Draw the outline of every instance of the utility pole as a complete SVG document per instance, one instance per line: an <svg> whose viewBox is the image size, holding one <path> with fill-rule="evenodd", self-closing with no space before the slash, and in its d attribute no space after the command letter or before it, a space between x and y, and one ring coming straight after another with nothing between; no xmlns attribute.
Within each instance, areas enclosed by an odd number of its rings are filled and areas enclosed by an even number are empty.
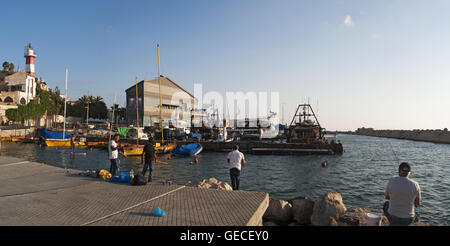
<svg viewBox="0 0 450 246"><path fill-rule="evenodd" d="M63 130L63 140L65 139L65 135L66 121L66 107L67 95L67 91L68 75L68 70L66 67L66 73L65 88L65 92L64 109L64 113Z"/></svg>
<svg viewBox="0 0 450 246"><path fill-rule="evenodd" d="M88 91L88 94L87 107L86 106L87 110L87 115L86 122L88 128L89 111L89 105L90 101L89 103L90 98L89 95L90 94Z"/></svg>

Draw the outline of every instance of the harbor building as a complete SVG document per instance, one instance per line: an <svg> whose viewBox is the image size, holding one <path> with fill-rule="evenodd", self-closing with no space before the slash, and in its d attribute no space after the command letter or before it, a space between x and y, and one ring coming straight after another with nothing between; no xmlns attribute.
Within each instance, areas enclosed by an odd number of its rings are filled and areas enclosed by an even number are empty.
<svg viewBox="0 0 450 246"><path fill-rule="evenodd" d="M25 71L18 70L18 71L8 76L5 76L1 87L0 94L0 102L12 104L20 104L24 105L28 103L36 96L36 92L37 80L35 74L34 60L36 56L32 47L30 43L25 49L24 56L26 60L26 67Z"/></svg>
<svg viewBox="0 0 450 246"><path fill-rule="evenodd" d="M126 89L126 108L127 124L142 127L159 125L160 119L160 91L158 79L157 77L155 78L143 80L137 83L138 93L137 101L136 98L136 84ZM197 103L197 99L191 94L168 77L160 76L161 86L161 98L163 126L175 125L181 122L185 124L190 124L191 114ZM136 116L138 111L139 117Z"/></svg>
<svg viewBox="0 0 450 246"><path fill-rule="evenodd" d="M5 114L6 110L12 108L17 108L17 105L25 105L35 98L36 94L36 88L38 85L38 80L35 76L35 70L34 61L36 57L34 50L29 43L25 48L24 56L26 60L25 71L19 70L11 74L4 77L0 85L0 115L2 121L6 121Z"/></svg>

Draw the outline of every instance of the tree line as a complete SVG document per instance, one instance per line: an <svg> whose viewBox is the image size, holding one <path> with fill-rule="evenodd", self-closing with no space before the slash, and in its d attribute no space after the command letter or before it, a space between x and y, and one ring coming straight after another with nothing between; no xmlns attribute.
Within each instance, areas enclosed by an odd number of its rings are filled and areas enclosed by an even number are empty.
<svg viewBox="0 0 450 246"><path fill-rule="evenodd" d="M39 119L47 113L47 116L54 117L57 115L64 115L64 98L60 97L61 93L57 86L54 90L46 91L41 89L38 85L36 91L37 95L36 99L25 105L18 105L18 109L8 109L5 113L8 120L15 122L23 122L27 120L34 120ZM66 116L79 117L82 122L86 121L86 117L98 119L107 119L108 115L108 110L106 105L101 96L88 96L84 95L73 103L66 103ZM89 106L89 115L87 115L88 108Z"/></svg>
<svg viewBox="0 0 450 246"><path fill-rule="evenodd" d="M14 72L15 66L14 64L7 61L6 61L2 64L3 68L3 72L12 72L10 73Z"/></svg>

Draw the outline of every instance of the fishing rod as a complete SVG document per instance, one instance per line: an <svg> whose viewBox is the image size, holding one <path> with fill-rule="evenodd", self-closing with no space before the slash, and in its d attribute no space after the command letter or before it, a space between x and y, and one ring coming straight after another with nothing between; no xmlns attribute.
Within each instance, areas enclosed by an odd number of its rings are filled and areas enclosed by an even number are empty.
<svg viewBox="0 0 450 246"><path fill-rule="evenodd" d="M395 160L399 165L400 161L392 145L390 141L388 141L388 142L390 146L390 148L394 156Z"/></svg>

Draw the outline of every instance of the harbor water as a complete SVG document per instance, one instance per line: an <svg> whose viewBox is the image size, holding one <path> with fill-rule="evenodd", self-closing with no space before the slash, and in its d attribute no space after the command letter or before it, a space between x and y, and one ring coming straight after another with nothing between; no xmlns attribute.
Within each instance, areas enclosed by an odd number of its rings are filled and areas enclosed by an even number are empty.
<svg viewBox="0 0 450 246"><path fill-rule="evenodd" d="M278 199L289 199L301 196L305 196L315 199L332 190L340 192L347 207L360 207L381 209L384 202L384 192L389 178L397 176L398 163L405 161L410 163L412 167L411 178L417 181L421 185L423 203L417 210L421 220L432 225L450 225L450 145L351 135L337 135L338 140L343 143L345 152L341 155L329 156L312 155L308 156L246 155L247 164L243 168L241 175L241 189L251 191L261 191L266 192ZM95 149L91 151L84 148L77 148L73 159L68 148L57 148L41 147L35 144L3 143L2 154L8 155L66 168L81 170L94 169L104 169L109 170L109 162L107 152ZM166 163L154 163L154 182L158 182L170 180L178 184L184 184L190 181L195 181L213 177L223 181L229 182L229 176L226 159L228 153L203 152L198 157L199 163L195 164L192 157L174 157L170 160L162 156L160 160ZM138 156L125 158L120 156L120 171L129 171L133 169L135 173L142 170L141 160ZM327 161L328 165L325 169L321 165L322 161Z"/></svg>

